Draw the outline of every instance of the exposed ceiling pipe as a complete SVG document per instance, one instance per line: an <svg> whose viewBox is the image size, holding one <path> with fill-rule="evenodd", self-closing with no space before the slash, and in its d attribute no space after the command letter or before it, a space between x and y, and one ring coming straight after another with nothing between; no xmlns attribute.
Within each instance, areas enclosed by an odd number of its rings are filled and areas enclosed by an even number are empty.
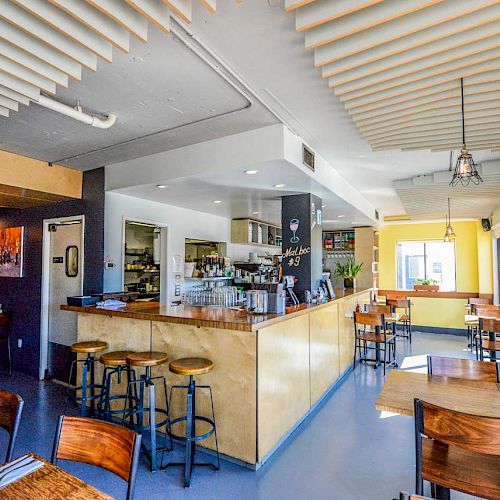
<svg viewBox="0 0 500 500"><path fill-rule="evenodd" d="M74 108L46 96L40 95L39 100L37 101L32 101L42 106L82 122L96 128L107 129L113 126L117 120L117 116L113 114L109 114L105 119L83 112L80 106Z"/></svg>

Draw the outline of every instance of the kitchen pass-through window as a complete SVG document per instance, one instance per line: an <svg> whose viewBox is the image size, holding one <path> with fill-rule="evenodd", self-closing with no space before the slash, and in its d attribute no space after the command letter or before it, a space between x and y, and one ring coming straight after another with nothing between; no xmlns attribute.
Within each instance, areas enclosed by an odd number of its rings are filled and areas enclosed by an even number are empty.
<svg viewBox="0 0 500 500"><path fill-rule="evenodd" d="M417 280L435 280L439 285L441 291L456 291L456 279L455 246L453 242L433 241L406 241L404 242L397 242L397 289L402 290L412 290L414 284L417 284Z"/></svg>

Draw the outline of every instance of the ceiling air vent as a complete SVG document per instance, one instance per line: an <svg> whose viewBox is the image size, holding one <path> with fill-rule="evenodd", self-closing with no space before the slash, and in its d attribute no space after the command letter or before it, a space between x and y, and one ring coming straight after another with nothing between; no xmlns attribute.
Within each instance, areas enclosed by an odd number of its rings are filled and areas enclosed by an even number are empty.
<svg viewBox="0 0 500 500"><path fill-rule="evenodd" d="M375 218L378 222L380 218L379 212L378 210L375 210Z"/></svg>
<svg viewBox="0 0 500 500"><path fill-rule="evenodd" d="M303 164L313 171L314 173L315 169L315 156L313 152L307 147L303 144L302 156Z"/></svg>

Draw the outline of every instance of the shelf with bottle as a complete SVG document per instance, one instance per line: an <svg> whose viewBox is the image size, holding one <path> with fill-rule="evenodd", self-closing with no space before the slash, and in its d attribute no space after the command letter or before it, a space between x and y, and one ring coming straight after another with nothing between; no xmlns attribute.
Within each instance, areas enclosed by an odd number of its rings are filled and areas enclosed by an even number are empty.
<svg viewBox="0 0 500 500"><path fill-rule="evenodd" d="M355 232L352 230L341 230L337 231L323 231L323 250L343 251L350 250L354 251L355 245Z"/></svg>

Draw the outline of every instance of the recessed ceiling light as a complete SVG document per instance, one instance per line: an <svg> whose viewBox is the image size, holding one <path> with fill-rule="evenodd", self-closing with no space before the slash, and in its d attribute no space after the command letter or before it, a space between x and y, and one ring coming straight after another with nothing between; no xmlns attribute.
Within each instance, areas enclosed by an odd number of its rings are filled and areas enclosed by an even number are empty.
<svg viewBox="0 0 500 500"><path fill-rule="evenodd" d="M155 186L159 189L165 189L169 186L163 184L159 184Z"/></svg>
<svg viewBox="0 0 500 500"><path fill-rule="evenodd" d="M244 173L248 175L254 175L258 173L258 170L245 170Z"/></svg>
<svg viewBox="0 0 500 500"><path fill-rule="evenodd" d="M369 155L364 154L360 154L359 153L358 158L365 158Z"/></svg>
<svg viewBox="0 0 500 500"><path fill-rule="evenodd" d="M253 211L252 213L253 215L257 215L261 212L255 211Z"/></svg>
<svg viewBox="0 0 500 500"><path fill-rule="evenodd" d="M346 216L344 215L337 215L338 218L343 218Z"/></svg>
<svg viewBox="0 0 500 500"><path fill-rule="evenodd" d="M287 185L283 184L276 184L275 183L274 188L283 188Z"/></svg>
<svg viewBox="0 0 500 500"><path fill-rule="evenodd" d="M326 204L322 204L322 208L325 208L327 205Z"/></svg>
<svg viewBox="0 0 500 500"><path fill-rule="evenodd" d="M220 204L223 202L220 200L214 200L213 203L216 204Z"/></svg>

